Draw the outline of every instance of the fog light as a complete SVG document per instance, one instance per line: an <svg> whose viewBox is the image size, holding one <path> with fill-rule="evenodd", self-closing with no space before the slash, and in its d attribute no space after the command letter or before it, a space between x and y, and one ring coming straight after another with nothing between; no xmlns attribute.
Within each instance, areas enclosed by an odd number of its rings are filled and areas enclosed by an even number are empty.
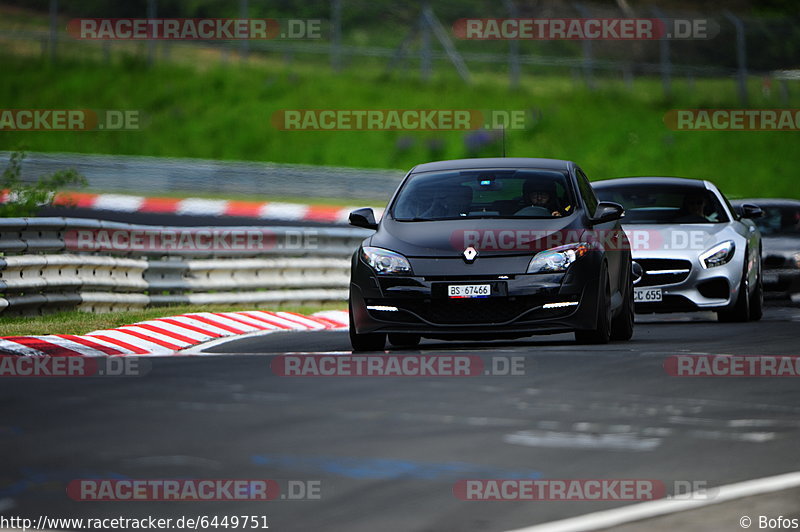
<svg viewBox="0 0 800 532"><path fill-rule="evenodd" d="M574 306L578 305L580 303L577 301L573 301L569 302L564 302L548 303L544 305L543 304L543 309L561 308L565 307Z"/></svg>

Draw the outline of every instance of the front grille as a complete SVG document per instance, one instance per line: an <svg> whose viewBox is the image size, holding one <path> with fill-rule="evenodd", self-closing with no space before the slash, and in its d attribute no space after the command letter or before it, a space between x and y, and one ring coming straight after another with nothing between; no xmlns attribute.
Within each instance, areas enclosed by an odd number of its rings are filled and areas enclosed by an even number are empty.
<svg viewBox="0 0 800 532"><path fill-rule="evenodd" d="M541 305L544 301L538 297L519 297L515 298L498 298L455 300L432 300L428 302L403 302L400 307L416 314L428 322L439 324L497 324L511 321L532 308Z"/></svg>
<svg viewBox="0 0 800 532"><path fill-rule="evenodd" d="M488 276L484 274L482 275L468 275L456 276L452 275L444 276L428 276L424 277L424 280L430 282L453 282L476 281L505 280L514 280L517 275L511 274L500 276Z"/></svg>
<svg viewBox="0 0 800 532"><path fill-rule="evenodd" d="M681 269L686 269L691 268L691 262L684 259L673 259L651 258L642 258L640 259L634 259L646 270L658 270Z"/></svg>
<svg viewBox="0 0 800 532"><path fill-rule="evenodd" d="M659 286L679 283L687 279L691 271L691 262L683 259L636 259L635 261L641 266L644 271L643 275L640 281L636 283L636 287ZM673 270L686 270L678 273L657 273Z"/></svg>

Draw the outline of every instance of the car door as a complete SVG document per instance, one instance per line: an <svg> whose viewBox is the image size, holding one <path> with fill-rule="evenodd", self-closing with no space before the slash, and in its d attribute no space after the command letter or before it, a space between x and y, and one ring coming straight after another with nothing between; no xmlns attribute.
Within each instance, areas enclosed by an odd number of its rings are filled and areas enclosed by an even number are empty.
<svg viewBox="0 0 800 532"><path fill-rule="evenodd" d="M594 225L591 229L599 235L615 235L614 238L605 238L601 236L600 241L604 244L605 252L608 264L612 298L615 306L622 301L622 284L626 278L622 265L627 264L626 255L628 251L614 245L608 246L606 242L620 242L621 240L615 236L618 234L623 235L619 220ZM599 202L585 173L580 168L575 167L576 177L579 193L582 199L588 216L594 216Z"/></svg>

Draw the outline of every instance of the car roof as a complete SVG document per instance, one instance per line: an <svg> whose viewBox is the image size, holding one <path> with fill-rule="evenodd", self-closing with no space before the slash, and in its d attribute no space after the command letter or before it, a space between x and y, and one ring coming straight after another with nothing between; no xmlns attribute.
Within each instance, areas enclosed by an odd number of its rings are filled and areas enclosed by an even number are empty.
<svg viewBox="0 0 800 532"><path fill-rule="evenodd" d="M565 171L569 169L570 165L575 163L565 160L538 158L475 158L448 160L425 163L415 166L410 173L415 173L450 170L462 170L486 168L530 168Z"/></svg>
<svg viewBox="0 0 800 532"><path fill-rule="evenodd" d="M651 185L695 187L699 189L706 189L706 181L697 179L674 177L625 177L621 178L616 178L592 182L592 186L602 188L606 186L631 185Z"/></svg>

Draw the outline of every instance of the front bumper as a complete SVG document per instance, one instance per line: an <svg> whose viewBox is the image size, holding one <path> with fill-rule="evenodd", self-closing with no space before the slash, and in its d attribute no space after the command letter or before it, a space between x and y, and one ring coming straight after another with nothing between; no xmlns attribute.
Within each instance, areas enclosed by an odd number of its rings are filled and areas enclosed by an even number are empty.
<svg viewBox="0 0 800 532"><path fill-rule="evenodd" d="M706 269L701 266L698 259L685 257L678 258L649 255L633 256L633 261L640 264L645 272L642 278L634 283L634 289L649 288L660 288L662 292L662 302L637 302L634 309L638 313L686 312L710 310L715 311L730 309L736 302L740 285L742 272L742 261L734 259L724 265Z"/></svg>
<svg viewBox="0 0 800 532"><path fill-rule="evenodd" d="M597 316L598 268L594 269L591 260L574 264L567 273L543 274L504 274L485 267L493 259L484 259L483 273L474 272L470 275L446 275L445 271L464 273L463 263L454 262L450 268L443 268L434 275L398 276L379 276L359 260L355 260L350 290L350 302L355 328L358 333L413 333L432 338L495 338L528 336L532 334L566 332L595 327ZM485 298L454 299L447 297L447 287L451 284L491 284L493 296Z"/></svg>

